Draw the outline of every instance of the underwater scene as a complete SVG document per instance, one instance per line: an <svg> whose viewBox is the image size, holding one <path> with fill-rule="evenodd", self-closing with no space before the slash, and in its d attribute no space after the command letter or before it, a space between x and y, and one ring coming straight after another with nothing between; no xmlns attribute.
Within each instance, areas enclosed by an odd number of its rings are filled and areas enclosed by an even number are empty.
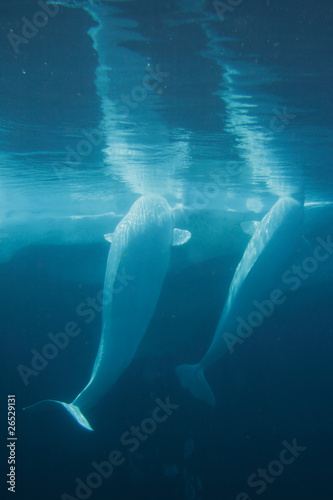
<svg viewBox="0 0 333 500"><path fill-rule="evenodd" d="M1 41L0 144L0 280L2 468L1 498L24 500L305 500L332 498L333 338L333 5L331 1L287 0L4 0L0 4Z"/></svg>

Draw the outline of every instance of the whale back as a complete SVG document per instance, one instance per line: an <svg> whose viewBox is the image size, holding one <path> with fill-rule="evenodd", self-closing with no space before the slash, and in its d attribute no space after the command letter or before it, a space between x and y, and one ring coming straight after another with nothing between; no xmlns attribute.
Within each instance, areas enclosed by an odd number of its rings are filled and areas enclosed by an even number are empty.
<svg viewBox="0 0 333 500"><path fill-rule="evenodd" d="M253 309L253 301L262 301L278 285L288 259L292 254L295 248L301 228L303 215L303 208L297 201L291 198L280 198L257 226L239 264L236 269L220 319L211 344L204 358L205 367L210 366L229 350L224 336L226 332L234 333L237 325L237 317L246 318Z"/></svg>
<svg viewBox="0 0 333 500"><path fill-rule="evenodd" d="M251 239L235 272L229 291L225 307L225 314L229 314L230 310L233 306L241 291L242 296L255 295L259 298L265 290L269 289L282 272L287 258L292 253L299 235L303 216L303 211L301 205L295 200L291 198L280 198L257 226L256 230ZM254 274L256 281L254 290L253 287L254 284L250 278L251 274ZM249 281L249 286L246 286L245 281Z"/></svg>
<svg viewBox="0 0 333 500"><path fill-rule="evenodd" d="M149 324L157 303L170 260L170 246L172 242L173 230L173 221L172 212L166 201L159 197L141 197L134 204L131 209L118 225L112 237L112 242L108 257L103 294L103 311L101 340L89 383L78 396L73 403L81 409L90 407L110 389L132 360Z"/></svg>

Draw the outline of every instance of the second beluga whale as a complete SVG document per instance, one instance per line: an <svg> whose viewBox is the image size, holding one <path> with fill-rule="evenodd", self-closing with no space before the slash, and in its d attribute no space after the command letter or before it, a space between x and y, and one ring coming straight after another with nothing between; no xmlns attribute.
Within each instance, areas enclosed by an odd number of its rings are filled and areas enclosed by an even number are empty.
<svg viewBox="0 0 333 500"><path fill-rule="evenodd" d="M77 397L69 404L54 400L46 400L26 408L57 403L63 406L76 420L79 424L89 430L93 430L83 412L95 405L112 387L131 362L152 318L169 265L170 255L170 246L184 244L191 236L187 230L174 229L174 216L173 211L165 199L159 196L142 196L135 202L126 216L121 220L112 236L107 235L107 239L112 241L107 263L103 294L103 314L101 339L90 380ZM119 276L126 277L126 284L121 285Z"/></svg>
<svg viewBox="0 0 333 500"><path fill-rule="evenodd" d="M193 396L215 406L215 397L203 373L230 350L230 338L235 338L237 322L238 318L245 318L254 311L253 301L263 301L278 283L288 259L295 250L303 218L303 208L300 203L292 198L280 198L261 221L256 224L254 233L246 248L242 258L236 270L230 286L226 302L212 341L206 353L198 363L193 365L182 365L176 368L176 372L183 387L188 388Z"/></svg>

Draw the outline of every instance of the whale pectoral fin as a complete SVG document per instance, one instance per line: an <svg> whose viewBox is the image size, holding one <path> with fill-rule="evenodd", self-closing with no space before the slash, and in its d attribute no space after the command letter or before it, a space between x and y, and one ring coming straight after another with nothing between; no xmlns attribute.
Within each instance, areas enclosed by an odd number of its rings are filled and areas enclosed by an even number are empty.
<svg viewBox="0 0 333 500"><path fill-rule="evenodd" d="M254 234L259 224L259 222L257 221L247 221L241 223L241 227L244 233L252 237Z"/></svg>
<svg viewBox="0 0 333 500"><path fill-rule="evenodd" d="M189 389L189 390L193 396L201 400L214 407L216 403L216 400L214 394L211 389L204 376L203 370L197 365L184 365L177 366L176 373L183 387Z"/></svg>
<svg viewBox="0 0 333 500"><path fill-rule="evenodd" d="M183 230L176 228L173 231L173 235L172 246L177 246L181 245L185 243L191 238L191 234L190 232L186 230Z"/></svg>
<svg viewBox="0 0 333 500"><path fill-rule="evenodd" d="M24 411L33 411L41 409L51 409L54 403L59 404L65 408L74 418L77 422L81 426L88 430L93 431L93 429L90 425L88 421L79 408L73 404L68 404L60 401L54 400L43 400L33 405L23 408Z"/></svg>
<svg viewBox="0 0 333 500"><path fill-rule="evenodd" d="M107 242L112 243L113 237L113 233L108 233L104 235L104 238Z"/></svg>

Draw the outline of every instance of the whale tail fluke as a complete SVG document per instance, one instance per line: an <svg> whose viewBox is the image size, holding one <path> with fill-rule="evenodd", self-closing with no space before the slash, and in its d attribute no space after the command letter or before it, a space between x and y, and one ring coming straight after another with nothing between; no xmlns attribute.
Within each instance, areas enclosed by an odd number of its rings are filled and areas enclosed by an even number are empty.
<svg viewBox="0 0 333 500"><path fill-rule="evenodd" d="M176 369L176 373L183 387L189 389L189 390L193 396L203 401L212 406L215 406L216 402L215 396L205 378L203 370L199 365L188 365L184 364L177 367Z"/></svg>
<svg viewBox="0 0 333 500"><path fill-rule="evenodd" d="M27 407L23 408L24 411L33 411L41 409L46 409L53 408L54 404L58 404L62 406L72 415L79 425L83 427L88 430L93 431L93 429L86 418L78 407L73 404L68 404L60 401L54 400L44 400L37 403Z"/></svg>

